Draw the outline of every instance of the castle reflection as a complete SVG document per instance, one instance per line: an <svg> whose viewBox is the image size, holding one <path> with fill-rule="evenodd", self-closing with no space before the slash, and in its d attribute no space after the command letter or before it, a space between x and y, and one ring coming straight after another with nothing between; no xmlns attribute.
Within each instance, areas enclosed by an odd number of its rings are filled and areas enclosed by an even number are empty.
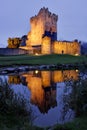
<svg viewBox="0 0 87 130"><path fill-rule="evenodd" d="M22 83L23 84L27 84L28 87L31 93L30 102L35 105L38 106L39 109L41 113L47 113L49 109L54 107L57 106L56 95L56 83L61 82L63 82L67 80L74 79L72 80L77 80L79 75L79 71L77 70L68 70L60 71L62 70L48 71L40 71L36 70L34 71L29 71L28 73L22 74L18 76L9 76L8 80L9 84L14 83L14 84L18 84Z"/></svg>

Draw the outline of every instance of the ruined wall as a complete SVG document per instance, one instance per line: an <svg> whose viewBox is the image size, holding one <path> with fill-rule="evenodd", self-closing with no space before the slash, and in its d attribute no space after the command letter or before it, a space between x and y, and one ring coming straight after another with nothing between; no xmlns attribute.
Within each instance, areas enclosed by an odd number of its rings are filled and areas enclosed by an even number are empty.
<svg viewBox="0 0 87 130"><path fill-rule="evenodd" d="M76 41L68 42L70 41L55 41L53 44L53 52L57 54L67 54L76 55L80 55L80 43Z"/></svg>
<svg viewBox="0 0 87 130"><path fill-rule="evenodd" d="M13 48L0 48L0 55L14 55L27 54L29 53L29 50L26 50L18 48L17 49Z"/></svg>
<svg viewBox="0 0 87 130"><path fill-rule="evenodd" d="M53 33L52 37L57 40L57 22L58 16L54 14L53 14L50 12L49 12L48 8L41 8L39 12L36 16L32 17L31 17L30 21L31 29L29 33L28 32L27 40L26 42L27 46L41 45L42 41L42 37L45 35L46 37L46 33L48 34L50 33L48 32Z"/></svg>

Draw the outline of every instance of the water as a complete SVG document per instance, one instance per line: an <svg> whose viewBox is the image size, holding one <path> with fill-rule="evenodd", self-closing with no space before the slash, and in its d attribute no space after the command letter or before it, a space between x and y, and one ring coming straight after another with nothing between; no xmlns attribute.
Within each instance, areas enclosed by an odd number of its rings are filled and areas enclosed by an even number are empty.
<svg viewBox="0 0 87 130"><path fill-rule="evenodd" d="M69 84L66 86L67 81L75 80L74 81L78 80L80 72L78 71L80 70L64 70L46 71L40 71L36 70L34 71L30 71L26 73L17 74L3 75L0 76L3 80L7 80L11 88L13 88L15 93L21 93L27 99L25 100L29 100L32 108L34 112L37 117L34 121L34 125L41 126L49 126L53 125L57 123L62 124L66 122L72 121L75 117L76 113L71 104L70 103L70 96L72 92L73 87Z"/></svg>

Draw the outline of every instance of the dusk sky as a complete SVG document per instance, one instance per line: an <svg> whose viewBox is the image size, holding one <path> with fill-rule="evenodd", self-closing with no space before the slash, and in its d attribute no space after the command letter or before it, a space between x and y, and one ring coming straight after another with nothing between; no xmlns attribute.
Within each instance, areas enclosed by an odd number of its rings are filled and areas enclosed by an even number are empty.
<svg viewBox="0 0 87 130"><path fill-rule="evenodd" d="M29 24L30 17L37 15L37 14L42 7L48 7L49 11L58 15L58 24L57 22L58 29L57 27L58 35L58 40L68 40L73 41L71 40L77 39L83 41L87 41L87 0L0 0L0 47L6 47L7 45L7 39L10 37L20 37L26 34L30 31L30 22Z"/></svg>

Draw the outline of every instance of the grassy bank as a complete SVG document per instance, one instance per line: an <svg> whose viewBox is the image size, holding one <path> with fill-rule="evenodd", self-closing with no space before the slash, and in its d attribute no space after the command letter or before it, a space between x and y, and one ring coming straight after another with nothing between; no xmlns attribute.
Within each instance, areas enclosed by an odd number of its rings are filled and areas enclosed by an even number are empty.
<svg viewBox="0 0 87 130"><path fill-rule="evenodd" d="M16 121L15 124L11 124L12 122L13 121L17 120L13 117L9 118L11 119L8 118L10 117L6 118L0 115L0 130L87 130L87 117L78 118L73 121L74 122L67 123L63 125L56 125L52 127L42 128L35 126L30 126L28 122L24 122L23 126L22 124L21 126L21 118L19 123L18 121L19 124L16 124ZM12 120L12 121L8 123L8 121L6 120Z"/></svg>
<svg viewBox="0 0 87 130"><path fill-rule="evenodd" d="M1 66L12 65L23 65L21 64L26 65L32 65L39 64L37 65L46 64L65 64L72 63L70 64L75 63L84 63L82 62L87 63L87 57L85 56L79 56L65 55L52 54L50 55L40 55L36 56L30 55L24 55L10 56L0 56L0 64Z"/></svg>
<svg viewBox="0 0 87 130"><path fill-rule="evenodd" d="M53 128L53 130L87 130L87 117L83 116L85 117L81 117L74 120L73 122L67 123L63 125L58 125Z"/></svg>

